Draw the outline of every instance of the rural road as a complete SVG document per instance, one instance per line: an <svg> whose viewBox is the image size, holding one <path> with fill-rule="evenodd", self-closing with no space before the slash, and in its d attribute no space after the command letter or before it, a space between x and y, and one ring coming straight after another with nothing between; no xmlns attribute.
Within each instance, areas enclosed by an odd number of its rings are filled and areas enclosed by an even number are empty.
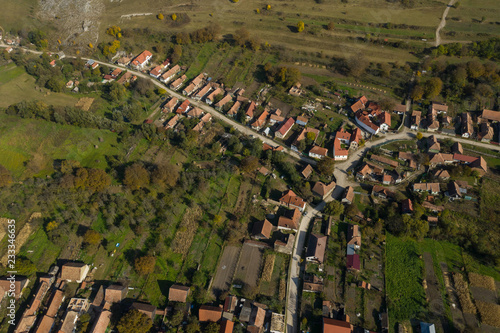
<svg viewBox="0 0 500 333"><path fill-rule="evenodd" d="M391 141L410 139L414 139L416 134L404 127L403 131L393 134L388 134L381 139L367 142L364 146L352 153L346 161L336 163L334 174L337 186L333 194L324 201L315 207L307 207L306 212L301 221L297 234L296 241L291 260L290 267L290 274L287 289L286 304L286 333L294 333L300 331L300 327L298 318L300 311L300 304L299 281L305 266L301 261L307 233L311 220L324 209L326 202L339 198L346 186L355 186L358 184L348 179L348 171L355 167L358 162L371 147L382 145ZM193 105L209 113L216 118L232 126L243 134L259 138L263 142L273 146L281 145L278 142L257 133L250 128L238 123L205 104L188 98ZM151 80L155 85L164 89L172 96L174 96L181 100L187 99L184 96L167 88L164 84L143 73L120 66L100 61L95 62L109 67L125 69L139 77ZM500 146L483 143L457 137L433 133L439 139L451 139L458 142L500 151ZM288 148L284 147L284 152L297 159L299 159L311 164L316 164L315 160L300 155ZM36 54L42 54L38 51L26 50ZM450 6L457 0L451 0L449 5ZM445 10L444 19L448 11L449 7ZM2 45L0 40L0 47L7 47ZM87 60L90 58L83 58L81 59Z"/></svg>
<svg viewBox="0 0 500 333"><path fill-rule="evenodd" d="M440 45L441 43L440 31L445 27L446 23L446 18L450 9L455 3L458 0L450 0L450 1L445 9L441 18L441 20L436 30L436 47Z"/></svg>

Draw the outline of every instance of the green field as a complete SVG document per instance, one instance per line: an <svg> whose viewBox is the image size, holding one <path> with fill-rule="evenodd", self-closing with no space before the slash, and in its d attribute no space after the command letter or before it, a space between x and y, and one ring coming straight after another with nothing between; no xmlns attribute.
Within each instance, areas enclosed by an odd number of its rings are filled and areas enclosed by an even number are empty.
<svg viewBox="0 0 500 333"><path fill-rule="evenodd" d="M50 92L43 88L41 93L40 88L36 89L35 79L31 76L27 74L23 68L18 67L13 64L0 67L0 107L8 107L9 105L17 103L21 101L38 100L42 101L49 105L60 106L73 106L78 101L78 97L68 94Z"/></svg>
<svg viewBox="0 0 500 333"><path fill-rule="evenodd" d="M388 298L389 312L391 328L398 322L415 318L420 314L424 312L426 307L426 296L422 285L423 267L423 262L419 257L421 253L419 244L413 240L404 240L387 233L386 264L386 286Z"/></svg>
<svg viewBox="0 0 500 333"><path fill-rule="evenodd" d="M105 156L116 155L119 151L116 134L106 130L89 129L66 125L62 125L40 120L22 119L14 116L0 115L0 163L12 172L14 176L20 179L34 175L41 176L54 172L53 159L60 159L78 160L85 167L103 168L107 166ZM105 139L99 143L99 138Z"/></svg>

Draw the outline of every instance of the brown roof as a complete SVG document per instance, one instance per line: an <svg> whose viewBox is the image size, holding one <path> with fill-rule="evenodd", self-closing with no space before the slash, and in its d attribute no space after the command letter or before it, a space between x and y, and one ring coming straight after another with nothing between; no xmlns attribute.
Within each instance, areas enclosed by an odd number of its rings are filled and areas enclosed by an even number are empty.
<svg viewBox="0 0 500 333"><path fill-rule="evenodd" d="M487 164L484 158L482 157L480 157L471 163L471 167L474 169L478 169L483 172L487 172L488 171Z"/></svg>
<svg viewBox="0 0 500 333"><path fill-rule="evenodd" d="M236 101L227 113L229 115L236 115L241 105L241 102L237 101Z"/></svg>
<svg viewBox="0 0 500 333"><path fill-rule="evenodd" d="M462 143L456 142L455 142L452 147L452 152L454 153L463 154L463 148L461 144Z"/></svg>
<svg viewBox="0 0 500 333"><path fill-rule="evenodd" d="M46 315L54 318L57 314L57 312L63 301L65 297L64 292L58 289L54 292L54 293L52 298L48 309Z"/></svg>
<svg viewBox="0 0 500 333"><path fill-rule="evenodd" d="M236 308L238 300L236 296L231 295L226 297L223 310L226 312L233 312Z"/></svg>
<svg viewBox="0 0 500 333"><path fill-rule="evenodd" d="M345 199L349 201L349 202L353 202L354 198L354 188L351 186L347 186L344 191L343 195L343 199Z"/></svg>
<svg viewBox="0 0 500 333"><path fill-rule="evenodd" d="M402 211L405 212L413 212L413 205L411 200L409 199L407 199L402 202Z"/></svg>
<svg viewBox="0 0 500 333"><path fill-rule="evenodd" d="M167 71L163 74L162 74L161 78L164 80L165 80L173 76L179 72L180 70L180 66L178 65L176 65L171 68L171 69Z"/></svg>
<svg viewBox="0 0 500 333"><path fill-rule="evenodd" d="M222 107L226 104L232 100L232 96L228 94L227 95L223 97L220 101L215 104L215 107Z"/></svg>
<svg viewBox="0 0 500 333"><path fill-rule="evenodd" d="M358 172L358 174L362 174L360 175L365 176L368 174L372 173L372 171L371 167L367 164L365 164Z"/></svg>
<svg viewBox="0 0 500 333"><path fill-rule="evenodd" d="M355 224L350 224L348 225L347 238L347 244L352 245L356 245L361 246L361 234L359 230L359 226Z"/></svg>
<svg viewBox="0 0 500 333"><path fill-rule="evenodd" d="M436 170L434 174L434 176L438 178L445 179L450 178L450 175L447 170Z"/></svg>
<svg viewBox="0 0 500 333"><path fill-rule="evenodd" d="M279 217L278 222L278 226L280 227L293 229L297 229L300 218L301 215L299 210L295 208L296 209L286 211L283 215Z"/></svg>
<svg viewBox="0 0 500 333"><path fill-rule="evenodd" d="M437 212L445 210L443 206L437 206L427 201L424 201L421 206L432 211L437 211Z"/></svg>
<svg viewBox="0 0 500 333"><path fill-rule="evenodd" d="M125 297L128 291L126 287L121 285L111 285L105 288L105 298L104 296L105 301L112 303L118 303L122 301Z"/></svg>
<svg viewBox="0 0 500 333"><path fill-rule="evenodd" d="M252 234L255 236L262 236L268 239L270 238L272 230L272 224L266 219L263 220L255 222L252 230Z"/></svg>
<svg viewBox="0 0 500 333"><path fill-rule="evenodd" d="M323 263L324 259L324 256L326 248L327 236L315 234L311 234L309 240L306 257L315 257L319 263Z"/></svg>
<svg viewBox="0 0 500 333"><path fill-rule="evenodd" d="M182 302L186 302L186 300L189 294L190 288L186 286L178 285L175 285L175 284L170 287L169 292L169 301Z"/></svg>
<svg viewBox="0 0 500 333"><path fill-rule="evenodd" d="M327 185L321 182L316 182L313 188L312 187L312 192L322 197L323 197L333 190L335 188L336 184L333 180L331 183Z"/></svg>
<svg viewBox="0 0 500 333"><path fill-rule="evenodd" d="M379 185L375 185L374 187L373 185L372 192L375 193L382 194L386 196L387 197L393 197L394 195L395 194L384 187Z"/></svg>
<svg viewBox="0 0 500 333"><path fill-rule="evenodd" d="M379 128L379 126L375 125L370 119L369 117L360 112L359 111L356 115L357 119L364 124L372 129L372 130L377 131Z"/></svg>
<svg viewBox="0 0 500 333"><path fill-rule="evenodd" d="M265 124L267 117L269 114L267 110L264 110L254 122L251 126L254 127L261 127Z"/></svg>
<svg viewBox="0 0 500 333"><path fill-rule="evenodd" d="M201 98L207 94L208 92L212 87L213 86L209 83L207 83L204 87L197 92L195 96L199 98Z"/></svg>
<svg viewBox="0 0 500 333"><path fill-rule="evenodd" d="M14 288L15 298L19 298L20 297L22 292L26 285L29 281L26 277L22 276L16 276L15 279L14 284ZM7 276L0 278L0 300L4 295L4 293L8 293L10 289L11 284L10 280L7 279Z"/></svg>
<svg viewBox="0 0 500 333"><path fill-rule="evenodd" d="M133 309L135 309L139 311L140 312L145 314L153 320L156 313L156 307L148 303L134 302L131 307Z"/></svg>
<svg viewBox="0 0 500 333"><path fill-rule="evenodd" d="M47 315L44 315L40 323L35 331L35 333L45 333L50 332L51 329L54 324L55 319L54 318Z"/></svg>
<svg viewBox="0 0 500 333"><path fill-rule="evenodd" d="M399 163L383 156L381 156L373 154L372 156L371 154L371 160L386 164L393 167L398 167L399 165Z"/></svg>
<svg viewBox="0 0 500 333"><path fill-rule="evenodd" d="M136 65L141 65L145 63L147 59L147 58L152 56L152 53L147 50L145 50L136 57L132 62L132 64L138 66Z"/></svg>
<svg viewBox="0 0 500 333"><path fill-rule="evenodd" d="M447 112L448 110L448 106L444 104L432 102L431 106L431 110L439 111L443 112Z"/></svg>
<svg viewBox="0 0 500 333"><path fill-rule="evenodd" d="M302 170L301 174L302 174L304 178L308 178L311 174L313 170L312 166L309 164Z"/></svg>
<svg viewBox="0 0 500 333"><path fill-rule="evenodd" d="M311 153L322 156L327 156L328 150L328 149L317 146L313 146L310 150L309 153Z"/></svg>
<svg viewBox="0 0 500 333"><path fill-rule="evenodd" d="M393 111L400 112L406 112L406 105L402 104L398 104L393 107Z"/></svg>
<svg viewBox="0 0 500 333"><path fill-rule="evenodd" d="M98 318L91 332L92 333L105 333L107 328L109 325L111 317L111 312L107 310L105 310L100 313Z"/></svg>
<svg viewBox="0 0 500 333"><path fill-rule="evenodd" d="M323 333L351 333L351 325L347 322L329 318L323 317Z"/></svg>
<svg viewBox="0 0 500 333"><path fill-rule="evenodd" d="M256 106L255 102L251 101L245 113L249 118L253 118L254 116L254 111L256 107Z"/></svg>
<svg viewBox="0 0 500 333"><path fill-rule="evenodd" d="M63 265L62 264L61 271L61 279L65 280L76 281L80 280L82 277L83 273L87 266L87 265L83 263L71 262L70 262Z"/></svg>
<svg viewBox="0 0 500 333"><path fill-rule="evenodd" d="M221 324L220 327L220 333L231 333L233 332L234 322L226 319L224 319Z"/></svg>
<svg viewBox="0 0 500 333"><path fill-rule="evenodd" d="M254 307L251 315L249 324L252 325L259 327L261 327L264 325L265 315L266 314L265 310L259 307Z"/></svg>
<svg viewBox="0 0 500 333"><path fill-rule="evenodd" d="M297 196L292 190L287 190L289 191L284 192L283 196L280 199L280 203L289 206L294 206L298 207L303 208L305 207L305 203L303 199Z"/></svg>
<svg viewBox="0 0 500 333"><path fill-rule="evenodd" d="M307 124L308 122L308 118L301 116L297 116L296 119L299 123L299 121L304 123Z"/></svg>
<svg viewBox="0 0 500 333"><path fill-rule="evenodd" d="M206 305L202 305L199 310L199 321L202 322L210 321L213 322L217 322L221 319L222 315L222 308Z"/></svg>
<svg viewBox="0 0 500 333"><path fill-rule="evenodd" d="M172 82L170 86L174 88L176 88L180 86L187 78L187 76L186 75L182 75L182 76L178 78L174 81Z"/></svg>
<svg viewBox="0 0 500 333"><path fill-rule="evenodd" d="M451 181L453 182L448 183L448 191L450 196L456 196L461 197L462 195L460 191L460 187L459 186L455 181Z"/></svg>
<svg viewBox="0 0 500 333"><path fill-rule="evenodd" d="M440 187L439 183L417 183L413 184L413 190L416 191L429 191L433 193L437 193L440 192Z"/></svg>
<svg viewBox="0 0 500 333"><path fill-rule="evenodd" d="M483 118L492 121L500 121L500 111L496 111L484 109L481 116Z"/></svg>
<svg viewBox="0 0 500 333"><path fill-rule="evenodd" d="M191 117L198 118L202 115L203 115L203 111L200 109L196 107L192 107L187 113L187 116Z"/></svg>

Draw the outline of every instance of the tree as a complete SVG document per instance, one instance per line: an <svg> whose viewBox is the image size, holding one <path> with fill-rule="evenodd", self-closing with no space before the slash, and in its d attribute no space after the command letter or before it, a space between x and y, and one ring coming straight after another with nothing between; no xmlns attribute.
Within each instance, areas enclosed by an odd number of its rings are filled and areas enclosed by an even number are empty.
<svg viewBox="0 0 500 333"><path fill-rule="evenodd" d="M173 46L173 50L171 58L172 62L172 63L176 63L181 59L182 55L182 46L177 44Z"/></svg>
<svg viewBox="0 0 500 333"><path fill-rule="evenodd" d="M305 26L304 22L303 21L299 21L297 24L297 30L298 32L302 32L304 30Z"/></svg>
<svg viewBox="0 0 500 333"><path fill-rule="evenodd" d="M152 273L154 269L156 261L155 257L148 255L147 255L135 259L134 263L134 267L138 273L142 275L146 275Z"/></svg>
<svg viewBox="0 0 500 333"><path fill-rule="evenodd" d="M344 207L339 201L335 200L328 202L325 206L324 212L326 215L337 216L343 213L344 211Z"/></svg>
<svg viewBox="0 0 500 333"><path fill-rule="evenodd" d="M174 12L174 15L173 13L171 17L173 21L176 21L177 20L177 16Z"/></svg>
<svg viewBox="0 0 500 333"><path fill-rule="evenodd" d="M266 10L270 10L271 9L271 5L268 4L266 7Z"/></svg>
<svg viewBox="0 0 500 333"><path fill-rule="evenodd" d="M122 31L120 27L115 25L114 25L110 27L106 30L106 33L116 38L119 38L119 34L121 37L121 31Z"/></svg>
<svg viewBox="0 0 500 333"><path fill-rule="evenodd" d="M164 18L163 14L161 13L160 12L157 16L157 17L159 20L163 20Z"/></svg>
<svg viewBox="0 0 500 333"><path fill-rule="evenodd" d="M316 134L313 132L307 132L306 137L306 138L312 142L314 142L314 141L316 138Z"/></svg>
<svg viewBox="0 0 500 333"><path fill-rule="evenodd" d="M417 140L421 140L423 138L423 134L420 132L418 132L416 136Z"/></svg>
<svg viewBox="0 0 500 333"><path fill-rule="evenodd" d="M30 276L36 272L36 266L27 258L22 257L18 257L16 260L15 267L18 275Z"/></svg>
<svg viewBox="0 0 500 333"><path fill-rule="evenodd" d="M361 55L355 55L357 56L353 56L347 61L347 65L348 73L351 75L355 77L359 77L365 73L369 65L369 62Z"/></svg>
<svg viewBox="0 0 500 333"><path fill-rule="evenodd" d="M329 22L327 26L327 30L334 30L335 26L334 22Z"/></svg>
<svg viewBox="0 0 500 333"><path fill-rule="evenodd" d="M169 164L160 164L162 165L157 165L155 169L153 170L151 179L153 184L165 185L171 187L175 186L179 178L179 169L177 166Z"/></svg>
<svg viewBox="0 0 500 333"><path fill-rule="evenodd" d="M250 34L248 30L244 28L239 28L241 29L236 30L234 34L233 33L233 38L236 44L241 46L242 45L243 45L249 40L250 36Z"/></svg>
<svg viewBox="0 0 500 333"><path fill-rule="evenodd" d="M219 333L220 329L220 325L216 323L212 322L208 324L204 332L209 333Z"/></svg>
<svg viewBox="0 0 500 333"><path fill-rule="evenodd" d="M254 156L246 156L241 162L240 167L243 172L249 173L257 169L259 162L258 158Z"/></svg>
<svg viewBox="0 0 500 333"><path fill-rule="evenodd" d="M58 223L55 221L50 221L52 222L48 222L45 228L46 232L49 232L57 228L58 227Z"/></svg>
<svg viewBox="0 0 500 333"><path fill-rule="evenodd" d="M2 165L0 165L0 187L4 187L12 183L12 178L9 171Z"/></svg>
<svg viewBox="0 0 500 333"><path fill-rule="evenodd" d="M433 77L427 82L425 90L425 94L427 99L431 99L437 97L441 92L443 85L443 83L441 79L437 77Z"/></svg>
<svg viewBox="0 0 500 333"><path fill-rule="evenodd" d="M317 164L318 171L323 175L327 176L331 176L333 174L334 170L335 164L333 159L328 157L324 157L326 158L321 159Z"/></svg>
<svg viewBox="0 0 500 333"><path fill-rule="evenodd" d="M119 333L143 333L149 331L153 325L152 321L146 314L142 313L135 309L131 309L120 319L116 327Z"/></svg>
<svg viewBox="0 0 500 333"><path fill-rule="evenodd" d="M130 188L134 190L138 189L145 186L149 185L149 173L140 163L136 163L130 166L125 169L124 184Z"/></svg>
<svg viewBox="0 0 500 333"><path fill-rule="evenodd" d="M415 85L411 93L411 97L412 99L417 101L422 99L424 94L424 88L420 85L416 84L418 85Z"/></svg>
<svg viewBox="0 0 500 333"><path fill-rule="evenodd" d="M474 79L478 78L484 75L485 71L485 69L483 65L480 61L476 60L472 60L467 63L467 70L470 77Z"/></svg>
<svg viewBox="0 0 500 333"><path fill-rule="evenodd" d="M84 235L83 239L84 243L91 245L96 245L100 243L102 238L102 237L97 231L89 229L86 232Z"/></svg>

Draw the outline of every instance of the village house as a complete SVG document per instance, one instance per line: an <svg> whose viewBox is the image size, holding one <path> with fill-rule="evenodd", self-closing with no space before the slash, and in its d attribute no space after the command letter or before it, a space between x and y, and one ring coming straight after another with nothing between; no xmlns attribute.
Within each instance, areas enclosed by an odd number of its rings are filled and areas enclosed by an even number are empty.
<svg viewBox="0 0 500 333"><path fill-rule="evenodd" d="M62 265L61 269L60 278L69 282L73 282L81 283L86 277L89 271L89 266L83 263L73 262L69 262L63 265Z"/></svg>
<svg viewBox="0 0 500 333"><path fill-rule="evenodd" d="M183 114L187 112L190 108L190 101L187 99L183 101L176 110L176 113L179 114Z"/></svg>
<svg viewBox="0 0 500 333"><path fill-rule="evenodd" d="M199 310L199 321L202 322L206 322L208 321L213 322L217 322L221 319L223 310L221 308L213 306L206 305L202 305Z"/></svg>
<svg viewBox="0 0 500 333"><path fill-rule="evenodd" d="M328 149L320 147L315 145L315 146L312 147L309 152L309 157L320 159L327 157Z"/></svg>
<svg viewBox="0 0 500 333"><path fill-rule="evenodd" d="M336 183L333 181L327 185L321 182L316 182L314 186L311 191L312 191L313 195L317 196L323 200L325 199L332 193L336 186Z"/></svg>
<svg viewBox="0 0 500 333"><path fill-rule="evenodd" d="M462 195L461 190L457 182L453 181L451 182L449 182L447 186L448 192L447 190L446 195L450 198L454 200L463 198L462 197Z"/></svg>
<svg viewBox="0 0 500 333"><path fill-rule="evenodd" d="M142 70L148 65L149 61L152 57L152 53L146 50L141 53L134 59L131 61L130 66L138 70Z"/></svg>
<svg viewBox="0 0 500 333"><path fill-rule="evenodd" d="M241 103L240 101L236 101L231 107L228 111L227 114L228 116L235 117L240 109Z"/></svg>
<svg viewBox="0 0 500 333"><path fill-rule="evenodd" d="M269 123L272 125L277 124L275 123L281 124L285 119L284 117L277 115L273 113L273 114L270 115ZM291 119L290 117L289 119Z"/></svg>
<svg viewBox="0 0 500 333"><path fill-rule="evenodd" d="M205 76L205 74L201 73L199 75L192 80L188 86L184 89L182 93L186 96L190 96L194 91L200 87L204 80Z"/></svg>
<svg viewBox="0 0 500 333"><path fill-rule="evenodd" d="M208 114L204 114L201 118L201 120L200 118L201 122L206 123L210 122L212 118L211 114L207 113Z"/></svg>
<svg viewBox="0 0 500 333"><path fill-rule="evenodd" d="M354 201L354 188L351 186L347 186L344 190L341 202L343 203L350 204Z"/></svg>
<svg viewBox="0 0 500 333"><path fill-rule="evenodd" d="M293 118L289 118L283 123L282 123L278 130L275 132L275 136L278 138L282 139L286 137L286 136L289 132L293 126L295 122Z"/></svg>
<svg viewBox="0 0 500 333"><path fill-rule="evenodd" d="M437 114L446 114L448 110L448 106L445 104L440 103L432 102L430 106L429 105L429 110L430 112L434 112Z"/></svg>
<svg viewBox="0 0 500 333"><path fill-rule="evenodd" d="M382 179L382 183L385 185L390 185L392 181L393 180L391 175L387 174L384 174Z"/></svg>
<svg viewBox="0 0 500 333"><path fill-rule="evenodd" d="M266 312L263 308L258 306L254 306L250 317L249 324L250 326L254 326L260 329L261 328L263 327L266 314Z"/></svg>
<svg viewBox="0 0 500 333"><path fill-rule="evenodd" d="M484 108L481 115L481 119L493 123L500 122L500 111L496 111L485 109Z"/></svg>
<svg viewBox="0 0 500 333"><path fill-rule="evenodd" d="M113 303L119 303L125 298L127 294L128 288L124 286L115 284L109 286L105 288L104 293L104 299L106 302Z"/></svg>
<svg viewBox="0 0 500 333"><path fill-rule="evenodd" d="M363 110L368 102L367 98L364 96L363 96L355 102L351 107L352 112L355 113L360 110Z"/></svg>
<svg viewBox="0 0 500 333"><path fill-rule="evenodd" d="M174 284L169 289L169 301L186 303L187 299L188 295L189 297L190 288L186 286Z"/></svg>
<svg viewBox="0 0 500 333"><path fill-rule="evenodd" d="M246 120L249 121L254 118L254 114L256 107L256 106L255 102L251 101L248 106L245 112Z"/></svg>
<svg viewBox="0 0 500 333"><path fill-rule="evenodd" d="M229 94L227 94L220 100L215 104L215 109L220 111L226 104L232 101L232 96Z"/></svg>
<svg viewBox="0 0 500 333"><path fill-rule="evenodd" d="M455 162L453 155L453 154L438 153L432 155L429 161L429 165L432 167L443 164L450 164Z"/></svg>
<svg viewBox="0 0 500 333"><path fill-rule="evenodd" d="M79 317L88 310L90 304L87 299L79 298L72 298L67 306L67 310L65 315L61 326L58 333L73 333L76 328L76 323Z"/></svg>
<svg viewBox="0 0 500 333"><path fill-rule="evenodd" d="M323 264L325 251L326 250L327 236L315 234L311 234L309 238L309 242L307 247L306 258L307 261L314 262L318 264Z"/></svg>
<svg viewBox="0 0 500 333"><path fill-rule="evenodd" d="M408 167L415 169L417 168L417 161L415 156L411 153L405 152L401 152L401 150L398 154L398 159L408 162Z"/></svg>
<svg viewBox="0 0 500 333"><path fill-rule="evenodd" d="M202 100L212 89L212 85L211 83L207 83L204 87L199 90L193 97L193 99L198 100Z"/></svg>
<svg viewBox="0 0 500 333"><path fill-rule="evenodd" d="M163 71L165 68L166 67L162 64L160 64L152 69L149 74L150 74L151 77L158 79L163 72Z"/></svg>
<svg viewBox="0 0 500 333"><path fill-rule="evenodd" d="M492 126L487 122L482 122L484 123L481 123L479 128L478 139L482 141L482 142L486 142L489 143L492 139L493 141L494 131L494 130Z"/></svg>
<svg viewBox="0 0 500 333"><path fill-rule="evenodd" d="M253 238L258 240L265 239L269 239L271 236L272 229L273 227L271 223L266 219L255 222L253 227L252 230L252 236Z"/></svg>
<svg viewBox="0 0 500 333"><path fill-rule="evenodd" d="M131 59L132 58L124 56L126 57L122 57L117 60L117 64L121 66L125 66L129 65L129 64L131 60Z"/></svg>
<svg viewBox="0 0 500 333"><path fill-rule="evenodd" d="M420 128L421 116L421 111L415 111L415 109L412 113L411 122L411 127L409 127L413 130L418 130L419 126Z"/></svg>
<svg viewBox="0 0 500 333"><path fill-rule="evenodd" d="M139 302L133 302L131 306L131 308L136 310L144 314L150 318L152 320L153 320L157 313L157 308L151 304Z"/></svg>
<svg viewBox="0 0 500 333"><path fill-rule="evenodd" d="M308 120L309 119L303 116L297 116L296 119L296 123L301 126L307 126Z"/></svg>
<svg viewBox="0 0 500 333"><path fill-rule="evenodd" d="M234 322L227 319L223 319L220 325L220 333L232 333L234 328Z"/></svg>
<svg viewBox="0 0 500 333"><path fill-rule="evenodd" d="M378 116L379 126L380 130L384 131L388 131L390 129L391 125L391 117L389 113L387 112L383 112Z"/></svg>
<svg viewBox="0 0 500 333"><path fill-rule="evenodd" d="M326 333L351 333L352 331L352 326L349 322L323 317L323 332Z"/></svg>
<svg viewBox="0 0 500 333"><path fill-rule="evenodd" d="M353 271L357 272L361 270L361 268L359 254L352 254L346 256L347 261L346 266L349 271Z"/></svg>
<svg viewBox="0 0 500 333"><path fill-rule="evenodd" d="M427 216L427 220L430 227L436 227L438 223L438 217L432 216Z"/></svg>
<svg viewBox="0 0 500 333"><path fill-rule="evenodd" d="M95 321L92 330L91 328L91 333L104 333L106 332L111 320L112 312L107 309L103 309L99 314L96 321Z"/></svg>
<svg viewBox="0 0 500 333"><path fill-rule="evenodd" d="M439 129L439 122L437 118L437 111L433 108L431 107L428 113L426 123L427 131L432 132L434 132Z"/></svg>
<svg viewBox="0 0 500 333"><path fill-rule="evenodd" d="M291 209L296 208L301 212L304 211L305 207L306 207L306 203L303 199L298 196L291 190L286 190L283 194L279 201L281 205L283 205Z"/></svg>
<svg viewBox="0 0 500 333"><path fill-rule="evenodd" d="M278 229L283 230L296 230L298 229L301 216L300 211L298 208L294 208L291 210L287 210L283 215L279 217L278 222Z"/></svg>
<svg viewBox="0 0 500 333"><path fill-rule="evenodd" d="M372 154L370 158L373 161L388 165L389 166L395 168L397 168L399 165L400 164L396 161L395 161L383 156Z"/></svg>
<svg viewBox="0 0 500 333"><path fill-rule="evenodd" d="M192 108L190 108L190 109L186 114L187 117L190 118L200 118L204 113L200 108L194 107Z"/></svg>
<svg viewBox="0 0 500 333"><path fill-rule="evenodd" d="M452 145L451 151L452 149L452 153L463 154L463 148L461 144L462 143L456 142Z"/></svg>
<svg viewBox="0 0 500 333"><path fill-rule="evenodd" d="M403 115L406 111L406 105L402 104L398 104L394 106L392 112L393 112L399 115Z"/></svg>
<svg viewBox="0 0 500 333"><path fill-rule="evenodd" d="M17 275L16 274L14 282L13 280L14 287L13 291L15 299L19 299L22 295L23 291L28 284L30 280L26 277ZM0 301L7 295L9 294L11 287L11 280L9 280L7 276L5 276L0 278Z"/></svg>
<svg viewBox="0 0 500 333"><path fill-rule="evenodd" d="M269 114L267 110L264 110L259 116L251 125L252 128L257 131L261 129L265 124L268 116Z"/></svg>
<svg viewBox="0 0 500 333"><path fill-rule="evenodd" d="M413 205L411 200L410 199L406 199L402 201L401 206L401 210L402 214L409 214L413 213Z"/></svg>
<svg viewBox="0 0 500 333"><path fill-rule="evenodd" d="M182 75L182 76L173 81L170 85L170 88L175 91L177 91L182 85L187 78L187 76L186 75Z"/></svg>
<svg viewBox="0 0 500 333"><path fill-rule="evenodd" d="M433 172L433 177L436 178L440 179L445 181L450 179L450 175L447 170L446 170L438 169L440 170L435 170L434 174Z"/></svg>
<svg viewBox="0 0 500 333"><path fill-rule="evenodd" d="M166 103L165 104L162 109L162 112L172 112L175 108L178 103L178 99L175 97L171 97L171 99Z"/></svg>
<svg viewBox="0 0 500 333"><path fill-rule="evenodd" d="M313 169L311 165L310 164L306 164L308 165L301 171L301 175L306 179L310 176L313 171Z"/></svg>
<svg viewBox="0 0 500 333"><path fill-rule="evenodd" d="M313 140L313 144L315 142L320 132L319 130L311 127L304 127L299 134L292 144L291 149L297 152L300 152L299 147L299 145L301 141L306 139L308 135L308 133L312 133L312 134L308 136L314 136Z"/></svg>
<svg viewBox="0 0 500 333"><path fill-rule="evenodd" d="M165 130L172 129L176 126L178 121L180 117L178 115L174 115L174 117L173 117L169 120L165 126Z"/></svg>
<svg viewBox="0 0 500 333"><path fill-rule="evenodd" d="M302 92L303 92L301 88L301 84L300 82L296 82L289 90L289 93L290 95L298 97L301 96Z"/></svg>
<svg viewBox="0 0 500 333"><path fill-rule="evenodd" d="M384 187L379 185L375 185L372 189L372 195L384 199L390 199L394 198L394 193L390 191Z"/></svg>
<svg viewBox="0 0 500 333"><path fill-rule="evenodd" d="M164 83L166 84L178 74L176 73L179 73L181 69L179 65L175 65L163 74L161 75L159 80Z"/></svg>
<svg viewBox="0 0 500 333"><path fill-rule="evenodd" d="M465 112L461 114L461 131L462 137L467 138L471 138L474 132L473 130L473 126L472 119L469 113Z"/></svg>
<svg viewBox="0 0 500 333"><path fill-rule="evenodd" d="M220 86L216 88L211 92L208 95L205 99L205 103L210 105L213 104L214 100L216 96L221 95L225 92L224 91Z"/></svg>
<svg viewBox="0 0 500 333"><path fill-rule="evenodd" d="M427 137L427 142L428 152L435 153L439 153L440 149L441 149L440 144L437 139L434 135Z"/></svg>
<svg viewBox="0 0 500 333"><path fill-rule="evenodd" d="M359 127L371 134L374 135L378 134L380 128L370 120L369 116L365 115L363 112L359 111L355 113L355 120Z"/></svg>
<svg viewBox="0 0 500 333"><path fill-rule="evenodd" d="M348 224L347 237L347 245L353 245L355 249L359 250L361 246L361 234L359 228L359 226L355 224Z"/></svg>
<svg viewBox="0 0 500 333"><path fill-rule="evenodd" d="M413 185L413 191L416 192L422 192L426 191L434 195L436 195L440 193L440 187L439 183L416 183L414 184Z"/></svg>

